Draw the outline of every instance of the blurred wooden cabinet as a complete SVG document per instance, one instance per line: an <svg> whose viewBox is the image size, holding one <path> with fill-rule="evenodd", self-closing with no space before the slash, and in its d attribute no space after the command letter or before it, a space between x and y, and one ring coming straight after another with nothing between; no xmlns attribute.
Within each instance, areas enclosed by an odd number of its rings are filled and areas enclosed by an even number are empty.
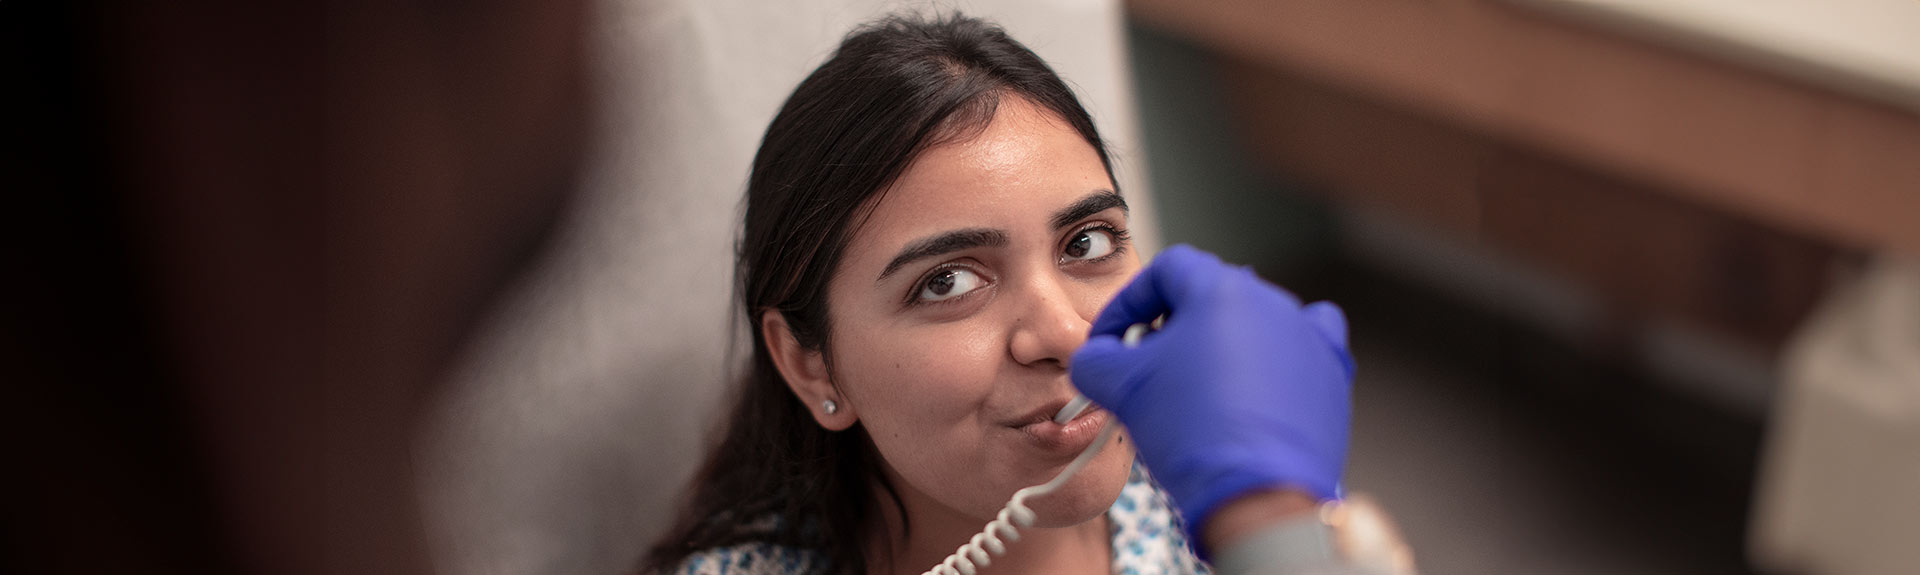
<svg viewBox="0 0 1920 575"><path fill-rule="evenodd" d="M1197 42L1226 60L1225 80L1244 143L1263 166L1316 184L1338 202L1393 212L1579 282L1629 311L1682 318L1773 351L1817 300L1832 258L1851 252L1883 249L1920 253L1920 115L1896 106L1659 46L1496 2L1474 0L1313 2L1130 0L1130 11L1137 24Z"/></svg>

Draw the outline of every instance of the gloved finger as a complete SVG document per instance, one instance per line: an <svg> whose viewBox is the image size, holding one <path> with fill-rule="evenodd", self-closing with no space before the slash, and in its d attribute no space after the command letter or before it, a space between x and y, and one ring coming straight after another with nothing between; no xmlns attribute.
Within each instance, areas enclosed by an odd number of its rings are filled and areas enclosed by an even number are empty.
<svg viewBox="0 0 1920 575"><path fill-rule="evenodd" d="M1299 309L1302 303L1297 295L1283 287L1268 281L1257 273L1252 266L1244 266L1240 268L1244 273L1245 277L1262 292L1277 298L1283 307L1290 309Z"/></svg>
<svg viewBox="0 0 1920 575"><path fill-rule="evenodd" d="M1213 255L1184 244L1177 244L1164 250L1137 276L1120 290L1092 324L1091 333L1097 335L1120 335L1131 324L1149 322L1161 315L1168 315L1183 302L1190 301L1205 285L1218 280L1225 265Z"/></svg>
<svg viewBox="0 0 1920 575"><path fill-rule="evenodd" d="M1095 403L1108 408L1124 405L1133 392L1134 385L1138 380L1136 362L1145 355L1137 349L1126 348L1120 337L1111 335L1095 335L1090 337L1072 357L1069 372L1070 379L1076 388Z"/></svg>
<svg viewBox="0 0 1920 575"><path fill-rule="evenodd" d="M1302 313L1317 330L1331 342L1340 347L1344 348L1348 346L1348 324L1343 312L1336 304L1325 300L1312 303L1303 308Z"/></svg>
<svg viewBox="0 0 1920 575"><path fill-rule="evenodd" d="M1351 377L1355 371L1355 363L1352 357L1348 341L1348 324L1343 312L1338 306L1328 301L1317 301L1302 309L1302 313L1309 324L1326 339L1345 369L1347 375Z"/></svg>

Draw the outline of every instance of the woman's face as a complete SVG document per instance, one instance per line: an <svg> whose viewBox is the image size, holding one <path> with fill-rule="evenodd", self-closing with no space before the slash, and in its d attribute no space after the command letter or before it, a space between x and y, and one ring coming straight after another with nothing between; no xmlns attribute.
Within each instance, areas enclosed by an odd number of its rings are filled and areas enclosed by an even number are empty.
<svg viewBox="0 0 1920 575"><path fill-rule="evenodd" d="M1094 149L1061 119L1021 98L1007 96L981 135L922 152L857 231L829 288L831 374L838 393L871 436L895 485L911 503L930 500L942 512L984 522L1003 506L1015 490L1050 480L1087 445L1110 414L1094 410L1062 427L1050 419L1075 393L1067 374L1071 357L1087 336L1092 319L1141 266L1125 235L1128 214ZM1114 502L1127 477L1133 454L1130 441L1114 441L1059 494L1033 501L1041 525L1063 527L1096 517Z"/></svg>

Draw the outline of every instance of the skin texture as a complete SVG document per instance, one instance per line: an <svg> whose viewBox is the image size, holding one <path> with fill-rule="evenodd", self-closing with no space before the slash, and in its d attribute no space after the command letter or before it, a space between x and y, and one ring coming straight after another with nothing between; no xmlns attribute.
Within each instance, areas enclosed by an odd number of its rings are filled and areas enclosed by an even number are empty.
<svg viewBox="0 0 1920 575"><path fill-rule="evenodd" d="M911 517L911 538L905 537L889 505L884 505L895 562L875 564L883 571L917 573L939 561L994 517L1016 490L1052 479L1080 450L1074 445L1047 445L1017 427L1038 415L1046 418L1075 394L1067 374L1072 353L1084 342L1096 314L1141 267L1137 255L1119 234L1087 227L1106 225L1125 233L1125 208L1112 207L1056 227L1053 218L1071 205L1114 188L1094 149L1063 122L1019 97L1006 96L981 134L924 151L885 195L853 238L829 288L830 356L795 345L778 313L762 314L768 344L790 386L825 428L844 431L858 422L866 428ZM1008 572L1107 572L1110 550L1104 513L1124 486L1133 457L1130 440L1114 441L1060 492L1031 502L1040 522L993 565ZM907 263L882 279L883 271L905 247L963 228L1003 231L1003 245L975 247ZM957 264L946 300L914 306L906 303L911 294L929 295L927 279ZM840 408L830 415L821 406L832 398ZM1092 249L1077 253L1068 246L1077 240ZM1108 414L1096 412L1086 435Z"/></svg>

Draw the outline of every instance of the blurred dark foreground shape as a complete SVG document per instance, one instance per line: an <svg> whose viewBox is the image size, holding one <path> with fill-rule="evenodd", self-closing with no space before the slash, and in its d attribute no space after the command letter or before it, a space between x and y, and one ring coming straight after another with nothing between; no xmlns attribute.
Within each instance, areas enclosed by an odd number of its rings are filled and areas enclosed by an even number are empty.
<svg viewBox="0 0 1920 575"><path fill-rule="evenodd" d="M581 70L583 2L330 2L317 4L225 1L209 3L0 3L9 117L3 189L26 207L10 209L3 379L11 396L0 402L11 454L4 571L12 573L427 573L409 472L410 425L426 394L485 303L541 244L573 183L588 109Z"/></svg>

